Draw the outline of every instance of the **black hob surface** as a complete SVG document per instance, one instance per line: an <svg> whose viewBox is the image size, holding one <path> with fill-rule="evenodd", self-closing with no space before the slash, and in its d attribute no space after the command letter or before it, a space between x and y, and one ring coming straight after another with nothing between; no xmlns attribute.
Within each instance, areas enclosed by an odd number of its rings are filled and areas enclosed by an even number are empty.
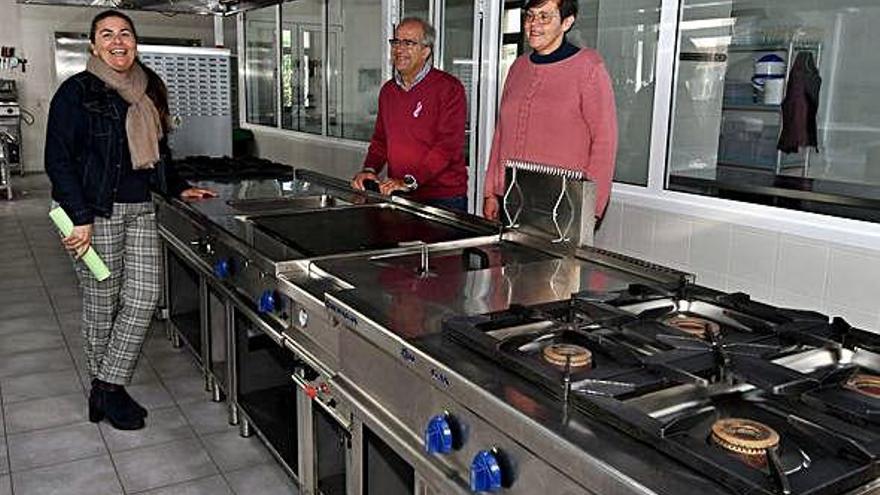
<svg viewBox="0 0 880 495"><path fill-rule="evenodd" d="M329 209L291 214L253 217L251 221L259 228L306 257L320 256L394 248L406 243L419 242L430 244L459 240L475 236L478 232L441 222L386 204L375 204Z"/></svg>

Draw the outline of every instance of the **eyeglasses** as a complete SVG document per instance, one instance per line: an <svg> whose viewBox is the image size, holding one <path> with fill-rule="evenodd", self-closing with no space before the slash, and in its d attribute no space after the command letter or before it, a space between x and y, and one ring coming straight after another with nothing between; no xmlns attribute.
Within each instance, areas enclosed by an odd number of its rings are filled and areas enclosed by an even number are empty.
<svg viewBox="0 0 880 495"><path fill-rule="evenodd" d="M417 46L424 45L423 42L407 39L392 38L388 40L389 43L392 48L402 48L411 49Z"/></svg>
<svg viewBox="0 0 880 495"><path fill-rule="evenodd" d="M523 23L537 23L541 25L546 25L552 22L552 20L559 16L558 14L545 12L531 13L533 12L527 12L523 14Z"/></svg>

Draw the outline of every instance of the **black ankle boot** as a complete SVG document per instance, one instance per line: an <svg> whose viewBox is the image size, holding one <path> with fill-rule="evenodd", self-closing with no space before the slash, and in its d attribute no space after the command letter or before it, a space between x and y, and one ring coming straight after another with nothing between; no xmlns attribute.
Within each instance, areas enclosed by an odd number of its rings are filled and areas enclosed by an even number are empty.
<svg viewBox="0 0 880 495"><path fill-rule="evenodd" d="M136 411L145 419L148 415L148 411L130 396L124 386L118 386L125 398ZM92 387L94 390L96 384L99 380L96 378L92 380Z"/></svg>
<svg viewBox="0 0 880 495"><path fill-rule="evenodd" d="M113 427L120 430L135 430L142 429L145 425L143 415L132 406L132 402L126 399L124 389L120 386L96 380L89 397L89 420L96 423L106 418Z"/></svg>

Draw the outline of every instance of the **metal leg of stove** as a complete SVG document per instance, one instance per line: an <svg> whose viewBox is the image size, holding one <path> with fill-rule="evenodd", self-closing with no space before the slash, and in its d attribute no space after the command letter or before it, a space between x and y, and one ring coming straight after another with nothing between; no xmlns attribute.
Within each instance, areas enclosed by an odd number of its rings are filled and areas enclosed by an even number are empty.
<svg viewBox="0 0 880 495"><path fill-rule="evenodd" d="M239 425L241 420L238 409L235 403L229 400L228 405L228 421L229 425Z"/></svg>
<svg viewBox="0 0 880 495"><path fill-rule="evenodd" d="M214 388L214 382L213 378L209 372L205 371L204 374L204 387L206 392L212 392Z"/></svg>
<svg viewBox="0 0 880 495"><path fill-rule="evenodd" d="M218 382L214 379L212 379L212 389L211 391L212 395L211 400L216 403L222 402L222 390Z"/></svg>
<svg viewBox="0 0 880 495"><path fill-rule="evenodd" d="M181 339L178 333L172 329L170 332L170 339L172 348L177 349L181 348L183 344Z"/></svg>
<svg viewBox="0 0 880 495"><path fill-rule="evenodd" d="M249 422L246 418L240 418L239 429L239 435L242 437L247 438L253 435L253 431Z"/></svg>

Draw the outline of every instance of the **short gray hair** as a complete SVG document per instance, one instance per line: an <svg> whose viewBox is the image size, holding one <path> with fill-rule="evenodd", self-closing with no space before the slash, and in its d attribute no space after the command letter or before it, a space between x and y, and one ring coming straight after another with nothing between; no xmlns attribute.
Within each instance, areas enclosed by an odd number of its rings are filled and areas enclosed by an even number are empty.
<svg viewBox="0 0 880 495"><path fill-rule="evenodd" d="M423 29L423 38L422 43L425 45L433 48L436 40L436 29L428 22L421 18L412 16L414 17L406 17L400 20L397 26L401 26L405 24L417 24Z"/></svg>

